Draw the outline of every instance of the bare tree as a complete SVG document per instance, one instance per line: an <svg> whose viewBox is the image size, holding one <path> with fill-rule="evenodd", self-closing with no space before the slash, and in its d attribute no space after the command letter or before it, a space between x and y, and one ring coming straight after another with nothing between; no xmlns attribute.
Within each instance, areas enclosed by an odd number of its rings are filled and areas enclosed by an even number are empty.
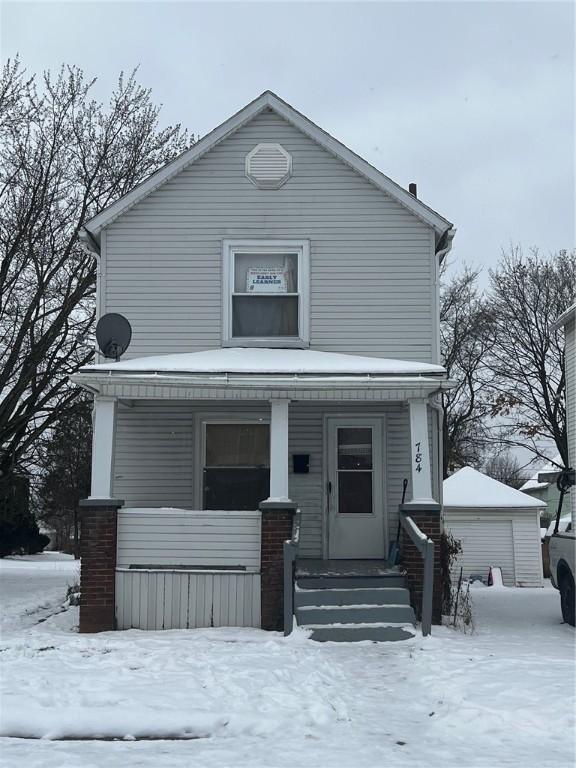
<svg viewBox="0 0 576 768"><path fill-rule="evenodd" d="M478 272L466 267L462 272L442 283L440 309L440 331L442 360L450 379L455 380L455 387L442 395L443 419L443 476L447 477L452 469L468 464L477 465L481 462L486 443L489 439L488 422L490 407L485 388L488 374L484 361L490 344L489 324L490 318L486 311L485 301L477 289Z"/></svg>
<svg viewBox="0 0 576 768"><path fill-rule="evenodd" d="M94 259L80 247L77 236L83 223L186 148L189 139L179 126L158 128L159 110L151 101L150 91L137 84L134 73L127 79L121 76L106 108L90 96L94 80L86 80L80 68L64 66L56 76L45 72L39 86L35 77L28 78L17 59L4 65L0 87L0 337L0 474L13 472L39 436L74 403L78 393L67 385L67 377L90 359L93 352L80 342L93 322L95 273Z"/></svg>
<svg viewBox="0 0 576 768"><path fill-rule="evenodd" d="M525 479L523 468L519 461L509 452L505 451L491 456L487 461L484 468L485 474L512 488L518 489L523 485Z"/></svg>
<svg viewBox="0 0 576 768"><path fill-rule="evenodd" d="M492 415L496 420L495 431L499 440L509 446L523 446L535 455L547 459L545 447L553 440L564 464L568 467L565 397L565 343L563 331L554 328L554 321L574 302L576 281L576 252L561 251L544 259L535 247L526 255L518 245L505 254L499 266L490 272L491 284L490 312L493 318L492 344L487 362L493 374L490 383L493 403Z"/></svg>

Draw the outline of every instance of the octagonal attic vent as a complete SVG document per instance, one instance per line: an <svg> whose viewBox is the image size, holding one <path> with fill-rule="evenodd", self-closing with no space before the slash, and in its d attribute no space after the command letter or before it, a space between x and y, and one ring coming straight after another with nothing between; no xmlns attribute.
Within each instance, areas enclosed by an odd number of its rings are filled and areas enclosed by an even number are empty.
<svg viewBox="0 0 576 768"><path fill-rule="evenodd" d="M260 143L250 151L246 157L246 175L257 187L265 189L276 189L283 185L291 175L292 165L291 155L278 143Z"/></svg>

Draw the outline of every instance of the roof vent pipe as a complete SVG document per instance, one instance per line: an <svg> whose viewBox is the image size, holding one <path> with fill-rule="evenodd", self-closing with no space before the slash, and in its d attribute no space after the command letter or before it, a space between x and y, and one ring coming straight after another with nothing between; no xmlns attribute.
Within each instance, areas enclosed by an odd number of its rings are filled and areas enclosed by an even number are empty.
<svg viewBox="0 0 576 768"><path fill-rule="evenodd" d="M409 186L409 193L413 195L416 199L417 197L417 184L415 183L410 183Z"/></svg>

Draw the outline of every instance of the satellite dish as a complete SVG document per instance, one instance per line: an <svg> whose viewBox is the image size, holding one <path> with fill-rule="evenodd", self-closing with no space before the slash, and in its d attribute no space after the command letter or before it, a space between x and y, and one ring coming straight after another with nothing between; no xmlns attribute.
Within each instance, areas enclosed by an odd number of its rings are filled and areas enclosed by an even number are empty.
<svg viewBox="0 0 576 768"><path fill-rule="evenodd" d="M120 357L127 349L131 341L132 331L129 321L122 315L115 313L109 313L102 316L99 320L96 327L96 337L98 345L101 351L106 358L112 358L118 361Z"/></svg>

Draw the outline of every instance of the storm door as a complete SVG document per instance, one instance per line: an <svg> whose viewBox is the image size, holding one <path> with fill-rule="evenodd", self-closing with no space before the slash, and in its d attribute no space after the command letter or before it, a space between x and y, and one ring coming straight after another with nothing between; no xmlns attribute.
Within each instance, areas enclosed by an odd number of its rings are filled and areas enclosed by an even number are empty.
<svg viewBox="0 0 576 768"><path fill-rule="evenodd" d="M383 501L383 469L382 424L380 419L352 418L348 419L330 419L328 429L328 519L329 558L358 559L385 558L384 510Z"/></svg>

